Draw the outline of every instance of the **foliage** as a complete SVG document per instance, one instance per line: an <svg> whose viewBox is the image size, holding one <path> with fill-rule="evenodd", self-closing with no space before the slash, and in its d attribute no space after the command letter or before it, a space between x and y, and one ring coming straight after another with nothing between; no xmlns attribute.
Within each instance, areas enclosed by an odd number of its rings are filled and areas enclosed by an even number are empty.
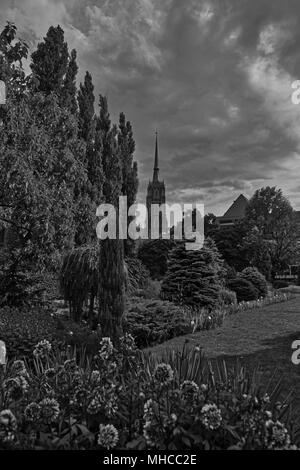
<svg viewBox="0 0 300 470"><path fill-rule="evenodd" d="M289 287L289 283L287 281L281 280L275 280L273 283L273 288L276 289L284 288Z"/></svg>
<svg viewBox="0 0 300 470"><path fill-rule="evenodd" d="M286 268L289 263L294 259L297 252L297 226L295 214L290 203L287 198L283 195L282 190L275 187L267 187L257 190L251 199L246 210L245 225L247 232L252 234L252 247L247 238L248 244L248 259L255 255L255 247L263 241L271 262L272 275ZM255 234L259 241L255 241Z"/></svg>
<svg viewBox="0 0 300 470"><path fill-rule="evenodd" d="M236 277L238 278L228 281L227 286L228 288L236 293L238 303L239 302L256 300L259 296L259 292L258 291L250 281L241 277Z"/></svg>
<svg viewBox="0 0 300 470"><path fill-rule="evenodd" d="M271 280L272 274L272 265L271 252L274 242L270 239L266 239L262 233L260 233L258 228L255 226L249 229L246 236L243 237L242 243L244 251L244 258L248 265L254 266L264 275L266 279Z"/></svg>
<svg viewBox="0 0 300 470"><path fill-rule="evenodd" d="M119 119L118 140L118 145L121 157L122 175L122 186L121 191L123 195L127 197L127 203L128 207L132 206L135 202L138 188L138 175L137 162L133 160L135 145L131 123L127 121L124 113L120 113ZM135 244L133 240L127 239L124 242L124 250L125 256L133 255L135 248ZM133 217L129 216L127 222L128 227L133 218Z"/></svg>
<svg viewBox="0 0 300 470"><path fill-rule="evenodd" d="M214 230L216 224L217 218L213 213L209 213L204 216L204 233L205 237L210 237Z"/></svg>
<svg viewBox="0 0 300 470"><path fill-rule="evenodd" d="M117 237L113 239L106 238L100 242L100 255L98 292L99 296L99 320L104 335L111 337L115 342L122 332L122 318L124 310L125 294L124 248L123 241ZM106 97L100 95L100 112L97 124L102 136L102 161L104 176L103 192L105 197L105 202L112 205L117 210L119 202L119 197L122 193L122 169L123 169L120 149L117 141L118 135L118 131L116 125L111 126L110 116Z"/></svg>
<svg viewBox="0 0 300 470"><path fill-rule="evenodd" d="M244 247L242 243L243 238L245 235L245 231L244 227L242 223L236 223L236 224L223 230L216 226L212 225L209 230L209 235L214 241L218 249L224 260L229 266L238 271L244 269L248 264L244 254Z"/></svg>
<svg viewBox="0 0 300 470"><path fill-rule="evenodd" d="M147 283L146 287L144 287L135 292L135 296L142 297L146 299L158 300L162 297L160 297L161 285L160 281L156 280L154 280L150 278Z"/></svg>
<svg viewBox="0 0 300 470"><path fill-rule="evenodd" d="M280 292L276 291L274 292L270 292L266 297L257 299L252 301L243 301L238 304L236 310L236 312L246 311L254 309L261 308L268 305L285 302L293 298L293 293L291 292Z"/></svg>
<svg viewBox="0 0 300 470"><path fill-rule="evenodd" d="M185 244L181 243L171 252L169 261L167 274L163 280L161 288L161 294L163 299L169 300L179 304L186 305L196 309L203 307L211 309L218 304L219 291L222 286L224 279L224 274L223 263L215 245L210 239L206 239L204 246L201 250L193 250L189 251L185 249Z"/></svg>
<svg viewBox="0 0 300 470"><path fill-rule="evenodd" d="M17 306L15 307L28 306L34 304L46 304L51 302L58 294L58 285L55 273L44 271L38 271L32 266L22 260L22 255L21 251L16 249L11 252L7 253L7 250L3 250L0 268L0 306Z"/></svg>
<svg viewBox="0 0 300 470"><path fill-rule="evenodd" d="M54 340L56 336L56 321L45 309L21 308L22 309L14 308L4 307L0 309L0 337L6 344L11 357L31 356L34 345L43 339Z"/></svg>
<svg viewBox="0 0 300 470"><path fill-rule="evenodd" d="M99 244L90 245L79 247L73 250L66 255L63 260L60 276L60 285L65 301L69 302L71 316L75 321L79 321L82 317L83 309L83 304L89 300L89 314L91 326L93 326L94 304L97 295L98 287L99 259Z"/></svg>
<svg viewBox="0 0 300 470"><path fill-rule="evenodd" d="M176 306L170 302L159 300L148 300L135 297L128 299L126 312L124 318L123 329L133 335L138 347L144 347L151 346L155 344L163 342L174 337L186 334L192 331L190 320L185 318L182 307Z"/></svg>
<svg viewBox="0 0 300 470"><path fill-rule="evenodd" d="M89 305L89 321L91 327L95 327L95 323L97 319L95 315L96 301L98 292L99 274L100 254L99 243L88 245L75 248L64 257L60 274L60 284L62 293L65 301L69 302L71 317L76 321L80 321L84 315L84 305ZM124 269L126 276L126 290L129 295L137 294L139 290L147 289L149 281L149 275L146 269L138 259L131 258L127 258L124 264Z"/></svg>
<svg viewBox="0 0 300 470"><path fill-rule="evenodd" d="M28 53L28 46L24 41L17 39L16 35L17 33L17 27L12 23L8 21L0 35L0 78L6 85L6 94L8 99L16 98L20 98L23 94L27 86L27 80L23 69L22 62L27 59ZM0 113L1 118L5 117L6 113L5 107L1 106Z"/></svg>
<svg viewBox="0 0 300 470"><path fill-rule="evenodd" d="M268 290L268 285L265 277L259 272L257 268L253 267L249 267L247 268L246 268L241 272L239 276L242 278L247 280L251 282L258 291L259 295L263 297L267 296Z"/></svg>
<svg viewBox="0 0 300 470"><path fill-rule="evenodd" d="M160 239L155 240L145 240L139 245L138 252L138 257L146 267L149 271L152 278L155 279L160 279L166 274L167 270L167 264L169 257L170 252L176 245L175 240Z"/></svg>
<svg viewBox="0 0 300 470"><path fill-rule="evenodd" d="M59 96L63 87L68 68L68 47L66 42L64 42L64 32L60 26L55 27L51 26L43 40L45 41L38 43L37 50L32 53L32 62L30 66L32 70L36 83L37 90L47 94L54 92Z"/></svg>
<svg viewBox="0 0 300 470"><path fill-rule="evenodd" d="M0 165L2 169L0 179L0 192L1 198L0 221L14 232L15 245L22 249L23 257L27 257L30 262L42 267L54 265L57 252L72 246L74 235L74 219L73 215L76 210L73 199L75 183L84 178L84 170L79 160L80 145L78 145L76 123L72 116L58 105L56 98L52 95L45 96L40 93L28 96L17 102L8 100L6 119L0 137Z"/></svg>
<svg viewBox="0 0 300 470"><path fill-rule="evenodd" d="M1 340L5 341L10 351L10 357L30 357L35 344L43 339L47 339L60 348L64 345L70 346L79 350L83 349L92 357L97 350L97 345L101 336L101 330L91 331L86 321L82 321L77 323L61 314L58 315L50 309L38 307L25 307L21 308L11 307L2 307L0 310L0 334Z"/></svg>
<svg viewBox="0 0 300 470"><path fill-rule="evenodd" d="M221 306L236 305L237 303L237 298L236 293L230 290L223 288L219 291L219 303Z"/></svg>
<svg viewBox="0 0 300 470"><path fill-rule="evenodd" d="M108 337L102 339L99 350L92 362L79 358L79 363L70 352L60 353L54 351L49 342L41 341L34 349L34 362L31 367L19 360L10 364L6 370L1 384L0 405L0 449L39 449L56 450L81 449L182 450L239 449L294 449L293 430L289 425L290 401L279 402L276 390L260 391L257 373L250 375L240 366L228 371L225 362L215 368L203 358L199 348L173 353L163 362L152 356L146 356L138 352L131 337L127 335L120 342L120 348L116 350Z"/></svg>
<svg viewBox="0 0 300 470"><path fill-rule="evenodd" d="M97 124L97 118L95 114L94 103L95 99L94 92L94 87L90 73L86 72L84 79L84 83L81 83L78 93L78 105L79 109L78 116L78 136L85 144L85 151L82 156L87 174L87 181L83 184L77 186L77 196L80 206L78 217L81 222L77 224L77 231L75 237L76 245L81 245L89 243L94 239L96 235L95 230L90 229L95 226L95 217L86 217L85 214L89 212L85 208L92 200L94 215L96 212L96 207L101 203L103 196L103 188L104 178L102 162L102 135L101 130Z"/></svg>
<svg viewBox="0 0 300 470"><path fill-rule="evenodd" d="M139 259L127 257L126 259L127 277L127 283L126 290L129 295L133 295L137 294L141 291L145 291L146 289L150 287L150 276L148 271Z"/></svg>

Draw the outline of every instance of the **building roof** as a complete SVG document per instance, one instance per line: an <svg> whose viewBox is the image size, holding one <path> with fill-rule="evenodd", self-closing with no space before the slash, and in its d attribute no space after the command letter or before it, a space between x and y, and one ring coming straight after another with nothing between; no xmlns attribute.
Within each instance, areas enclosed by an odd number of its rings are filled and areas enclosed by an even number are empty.
<svg viewBox="0 0 300 470"><path fill-rule="evenodd" d="M233 203L225 213L222 218L243 218L245 214L245 211L248 205L248 200L242 193Z"/></svg>

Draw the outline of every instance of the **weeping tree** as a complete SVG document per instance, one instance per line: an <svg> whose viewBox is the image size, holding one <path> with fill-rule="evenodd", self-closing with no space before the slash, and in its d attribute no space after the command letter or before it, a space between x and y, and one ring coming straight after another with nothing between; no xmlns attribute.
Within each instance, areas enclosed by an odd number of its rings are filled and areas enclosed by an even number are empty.
<svg viewBox="0 0 300 470"><path fill-rule="evenodd" d="M73 320L77 322L81 320L84 314L84 305L88 306L88 314L90 327L95 328L97 318L94 313L95 309L95 302L97 298L99 280L100 258L100 251L98 245L96 244L76 248L69 252L64 258L60 275L60 287L65 300L69 303L70 313ZM148 271L138 259L128 258L123 263L125 278L125 290L130 295L134 295L140 290L148 286L150 276Z"/></svg>
<svg viewBox="0 0 300 470"><path fill-rule="evenodd" d="M99 268L99 246L97 244L93 245L79 247L73 250L64 257L60 275L60 286L65 300L69 302L70 313L73 320L78 321L82 318L84 304L89 302L89 323L92 328L94 325L94 305L98 290Z"/></svg>

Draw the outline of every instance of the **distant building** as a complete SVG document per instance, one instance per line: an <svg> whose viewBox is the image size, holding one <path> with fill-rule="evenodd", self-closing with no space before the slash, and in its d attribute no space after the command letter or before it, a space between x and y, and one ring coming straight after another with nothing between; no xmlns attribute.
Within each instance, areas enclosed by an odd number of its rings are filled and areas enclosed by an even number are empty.
<svg viewBox="0 0 300 470"><path fill-rule="evenodd" d="M232 227L236 223L242 220L245 216L246 209L249 202L247 198L242 194L232 203L232 204L229 208L224 214L223 216L217 217L216 221L220 229L224 229Z"/></svg>
<svg viewBox="0 0 300 470"><path fill-rule="evenodd" d="M156 131L155 148L155 154L154 163L153 176L152 181L149 181L147 191L146 203L148 214L148 234L150 239L151 231L151 205L154 204L159 204L157 205L165 204L166 200L165 195L165 186L164 181L160 181L159 178L158 153L158 144L157 133ZM162 218L163 216L161 212L159 216L160 222L159 233L161 237L162 229Z"/></svg>

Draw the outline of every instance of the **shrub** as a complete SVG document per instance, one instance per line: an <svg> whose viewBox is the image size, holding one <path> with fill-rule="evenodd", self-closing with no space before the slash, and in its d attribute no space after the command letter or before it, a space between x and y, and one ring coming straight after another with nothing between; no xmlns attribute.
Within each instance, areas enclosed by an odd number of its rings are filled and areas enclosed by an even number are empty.
<svg viewBox="0 0 300 470"><path fill-rule="evenodd" d="M275 280L273 283L273 288L276 289L284 288L289 287L289 283L283 280Z"/></svg>
<svg viewBox="0 0 300 470"><path fill-rule="evenodd" d="M65 300L69 302L71 316L76 321L81 321L83 310L83 305L89 298L90 302L89 307L91 322L92 324L93 316L94 301L96 297L98 288L99 258L99 247L96 243L95 245L82 246L73 250L64 257L60 275L60 286Z"/></svg>
<svg viewBox="0 0 300 470"><path fill-rule="evenodd" d="M163 342L174 337L186 334L192 331L190 321L185 318L182 308L168 301L156 300L148 300L140 298L130 298L127 303L127 308L124 316L123 325L124 331L129 332L135 339L137 346L141 348Z"/></svg>
<svg viewBox="0 0 300 470"><path fill-rule="evenodd" d="M167 264L169 257L170 252L176 245L174 241L172 240L156 239L158 240L147 240L143 241L139 247L138 252L138 257L149 271L152 278L155 279L161 279L165 274L167 270Z"/></svg>
<svg viewBox="0 0 300 470"><path fill-rule="evenodd" d="M146 299L153 299L157 300L160 299L160 295L161 285L160 281L150 279L148 284L145 288L141 289L136 292L136 296L142 297Z"/></svg>
<svg viewBox="0 0 300 470"><path fill-rule="evenodd" d="M219 291L219 302L221 306L225 306L236 305L237 303L237 298L236 293L230 290L223 288Z"/></svg>
<svg viewBox="0 0 300 470"><path fill-rule="evenodd" d="M45 272L39 272L34 267L23 261L16 250L14 253L6 252L2 255L0 271L0 307L4 306L17 307L27 307L34 304L40 304L49 299L48 292L50 293L50 274Z"/></svg>
<svg viewBox="0 0 300 470"><path fill-rule="evenodd" d="M224 280L224 276L223 263L215 245L210 239L206 239L205 244L200 250L193 250L187 251L185 248L185 243L181 243L171 252L168 264L168 271L162 282L161 293L162 298L178 304L186 305L192 308L198 309L202 307L209 309L217 306L219 297L219 292Z"/></svg>
<svg viewBox="0 0 300 470"><path fill-rule="evenodd" d="M96 320L94 311L95 303L97 298L99 281L99 273L100 253L98 244L77 247L65 256L62 265L60 276L60 285L65 301L69 302L71 316L75 321L80 322L83 316L84 310L84 306L88 304L90 325L94 327ZM126 289L130 295L134 294L136 290L146 288L149 281L149 274L146 268L142 265L141 261L135 258L127 258L124 264L124 268L126 275Z"/></svg>
<svg viewBox="0 0 300 470"><path fill-rule="evenodd" d="M11 356L15 357L20 356L27 356L31 355L34 345L42 339L53 341L56 335L56 321L49 313L39 309L31 309L29 310L5 307L0 310L0 338L6 343Z"/></svg>
<svg viewBox="0 0 300 470"><path fill-rule="evenodd" d="M258 291L251 282L247 280L240 277L237 277L236 279L228 281L227 286L228 288L236 293L237 299L238 302L255 300L259 297L259 293Z"/></svg>
<svg viewBox="0 0 300 470"><path fill-rule="evenodd" d="M59 315L59 317L50 312L40 308L21 309L5 307L0 310L0 339L6 343L12 357L27 357L31 355L34 345L43 339L46 339L58 345L66 344L79 349L84 347L89 354L94 354L97 348L95 344L99 341L100 335L99 331L91 331L86 322L77 323L72 320Z"/></svg>
<svg viewBox="0 0 300 470"><path fill-rule="evenodd" d="M150 276L149 272L139 259L135 258L126 258L127 276L127 291L129 295L135 295L138 291L142 290L146 290L149 286L150 282Z"/></svg>
<svg viewBox="0 0 300 470"><path fill-rule="evenodd" d="M33 360L30 367L20 360L8 365L0 386L0 449L55 450L109 450L113 449L142 450L179 450L192 451L227 449L296 449L289 421L291 415L289 398L282 402L278 402L278 386L268 395L261 390L254 374L248 374L239 366L232 370L222 363L214 367L206 362L198 348L173 353L163 360L142 354L137 350L131 337L127 335L120 340L120 348L116 350L108 337L102 339L98 352L92 361L87 361L83 355L78 361L69 351L55 352L49 342L41 342L35 347Z"/></svg>
<svg viewBox="0 0 300 470"><path fill-rule="evenodd" d="M267 295L268 291L268 285L266 279L263 274L260 273L257 268L253 267L247 267L249 268L245 268L240 274L240 277L247 280L252 283L257 290L258 290L259 294L261 297L265 297Z"/></svg>

